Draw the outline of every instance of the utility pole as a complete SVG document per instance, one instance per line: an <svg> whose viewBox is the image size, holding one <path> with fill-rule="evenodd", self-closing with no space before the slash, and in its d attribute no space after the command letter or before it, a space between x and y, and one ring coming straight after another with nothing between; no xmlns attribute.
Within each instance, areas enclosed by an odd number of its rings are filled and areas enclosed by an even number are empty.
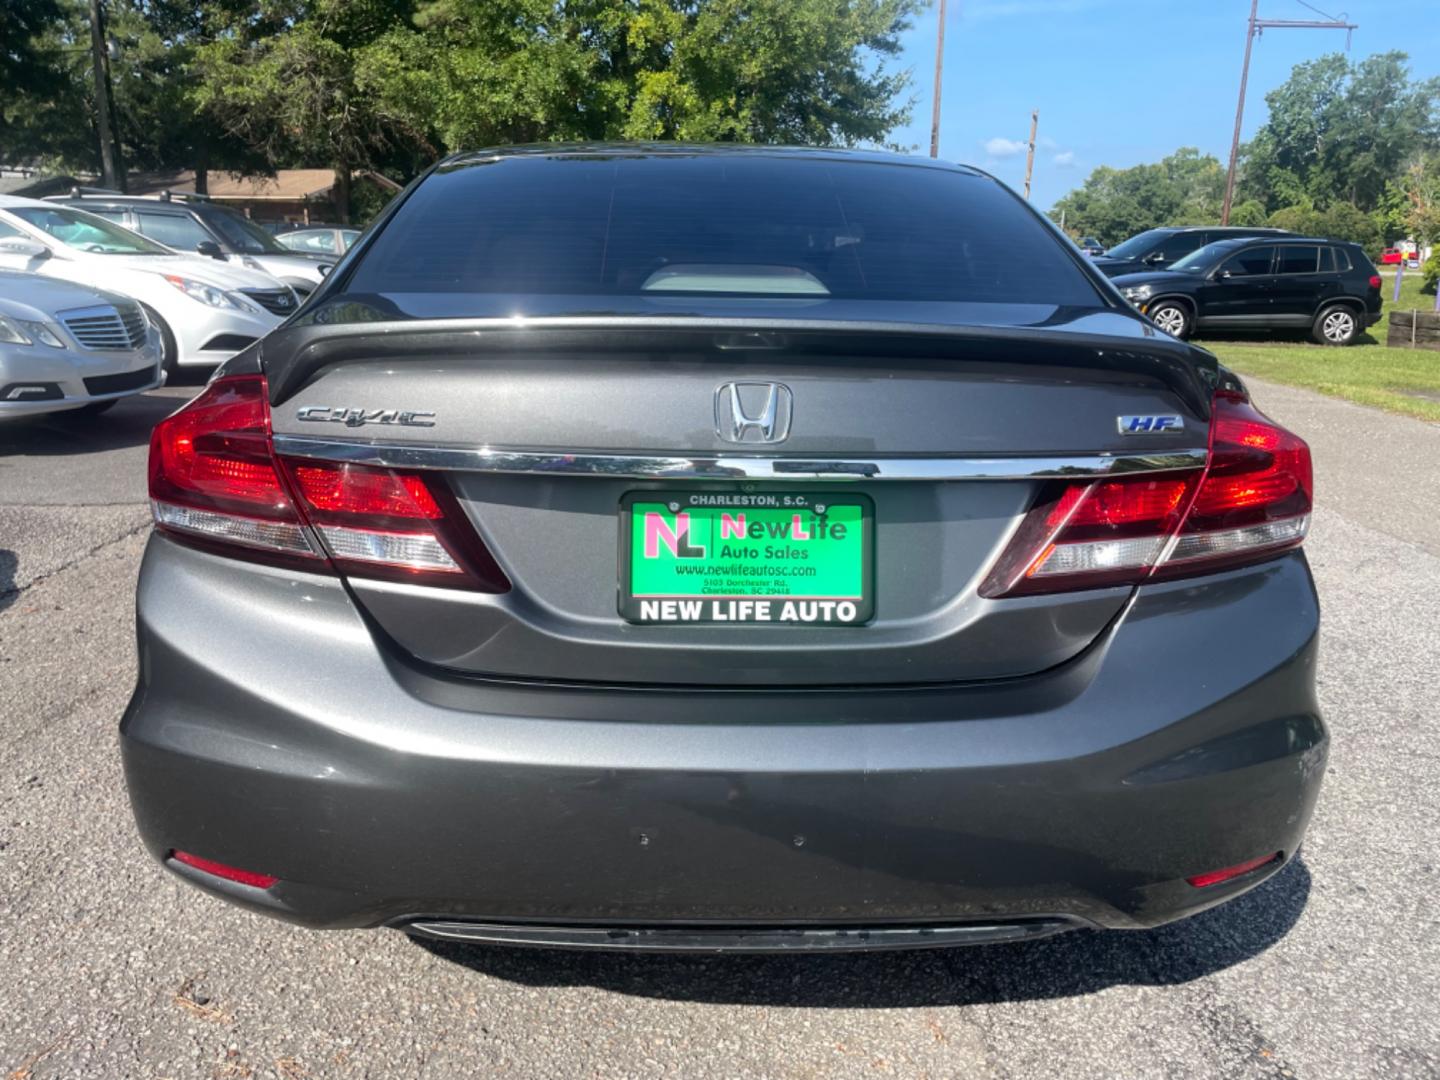
<svg viewBox="0 0 1440 1080"><path fill-rule="evenodd" d="M1252 0L1247 32L1235 125L1232 138L1220 224L1228 226L1231 213L1248 76L1253 42L1268 28L1346 29L1347 33L1347 51L1350 43L1350 35L1359 26L1348 22L1344 17L1329 16L1302 0L1298 0L1302 5L1325 16L1325 20L1270 20L1257 18L1258 0Z"/></svg>
<svg viewBox="0 0 1440 1080"><path fill-rule="evenodd" d="M941 105L941 90L946 9L946 0L940 0L939 6L935 69L930 148L930 156L934 158L938 157L939 130Z"/></svg>
<svg viewBox="0 0 1440 1080"><path fill-rule="evenodd" d="M1029 136L1024 189L1024 197L1028 201L1030 197L1032 176L1036 145L1036 137L1038 125L1038 108L1032 111L1032 119Z"/></svg>
<svg viewBox="0 0 1440 1080"><path fill-rule="evenodd" d="M123 191L125 186L125 179L115 136L111 103L108 52L101 0L89 0L91 28L91 45L95 90L96 117L101 160L102 186Z"/></svg>

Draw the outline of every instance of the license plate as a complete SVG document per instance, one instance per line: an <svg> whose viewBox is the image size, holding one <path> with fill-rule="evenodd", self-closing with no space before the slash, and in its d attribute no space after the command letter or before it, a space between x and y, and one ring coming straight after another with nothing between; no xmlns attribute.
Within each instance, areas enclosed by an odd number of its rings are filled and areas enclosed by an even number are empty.
<svg viewBox="0 0 1440 1080"><path fill-rule="evenodd" d="M620 615L631 623L738 623L799 626L864 624L873 617L873 502L862 494L822 492L724 493L689 491L649 491L627 493L620 506Z"/></svg>

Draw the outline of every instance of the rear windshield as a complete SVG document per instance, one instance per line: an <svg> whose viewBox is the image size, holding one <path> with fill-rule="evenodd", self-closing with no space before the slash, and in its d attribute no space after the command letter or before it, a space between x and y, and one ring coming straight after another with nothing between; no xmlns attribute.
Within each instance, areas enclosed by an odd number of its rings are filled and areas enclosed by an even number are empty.
<svg viewBox="0 0 1440 1080"><path fill-rule="evenodd" d="M224 238L228 244L238 252L252 254L289 254L288 250L278 243L269 232L238 214L222 212L207 216L207 220Z"/></svg>
<svg viewBox="0 0 1440 1080"><path fill-rule="evenodd" d="M439 170L420 185L362 255L345 292L398 299L405 294L440 294L441 302L424 304L426 314L462 316L494 305L477 303L482 294L672 297L718 295L776 298L931 301L1098 307L1104 303L1061 242L1007 190L986 177L926 167L724 154L643 156L594 154L543 158L512 157L468 162Z"/></svg>
<svg viewBox="0 0 1440 1080"><path fill-rule="evenodd" d="M1121 259L1133 259L1149 253L1171 233L1166 229L1152 229L1132 237L1107 251L1108 256Z"/></svg>

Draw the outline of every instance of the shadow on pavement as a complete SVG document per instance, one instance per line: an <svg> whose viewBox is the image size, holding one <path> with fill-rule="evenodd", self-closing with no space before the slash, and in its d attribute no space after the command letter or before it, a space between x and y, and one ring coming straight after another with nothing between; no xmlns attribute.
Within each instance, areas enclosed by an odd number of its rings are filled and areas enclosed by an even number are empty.
<svg viewBox="0 0 1440 1080"><path fill-rule="evenodd" d="M16 574L18 567L18 557L15 552L4 548L0 548L0 612L11 606L19 594L16 584Z"/></svg>
<svg viewBox="0 0 1440 1080"><path fill-rule="evenodd" d="M19 454L30 456L74 455L121 449L148 444L151 431L156 423L180 407L193 393L182 387L182 393L151 392L124 399L110 410L97 416L74 412L63 412L7 421L0 425L0 455Z"/></svg>
<svg viewBox="0 0 1440 1080"><path fill-rule="evenodd" d="M1165 986L1184 983L1220 971L1261 953L1283 938L1300 918L1312 881L1301 856L1250 893L1215 909L1153 931L1103 932L1080 931L1029 943L876 954L760 956L639 955L477 946L415 938L413 943L438 957L482 974L529 986L586 986L637 996L719 1004L838 1008L892 1008L950 1006L1059 998L1089 994L1117 985Z"/></svg>

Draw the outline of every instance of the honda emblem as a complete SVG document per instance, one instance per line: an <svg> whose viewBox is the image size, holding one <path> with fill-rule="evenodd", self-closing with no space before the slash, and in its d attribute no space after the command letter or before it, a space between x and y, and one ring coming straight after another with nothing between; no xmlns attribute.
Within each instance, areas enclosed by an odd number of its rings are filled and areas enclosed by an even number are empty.
<svg viewBox="0 0 1440 1080"><path fill-rule="evenodd" d="M793 413L793 394L787 386L777 383L734 382L721 385L715 393L715 430L721 440L736 443L780 443L788 437Z"/></svg>

